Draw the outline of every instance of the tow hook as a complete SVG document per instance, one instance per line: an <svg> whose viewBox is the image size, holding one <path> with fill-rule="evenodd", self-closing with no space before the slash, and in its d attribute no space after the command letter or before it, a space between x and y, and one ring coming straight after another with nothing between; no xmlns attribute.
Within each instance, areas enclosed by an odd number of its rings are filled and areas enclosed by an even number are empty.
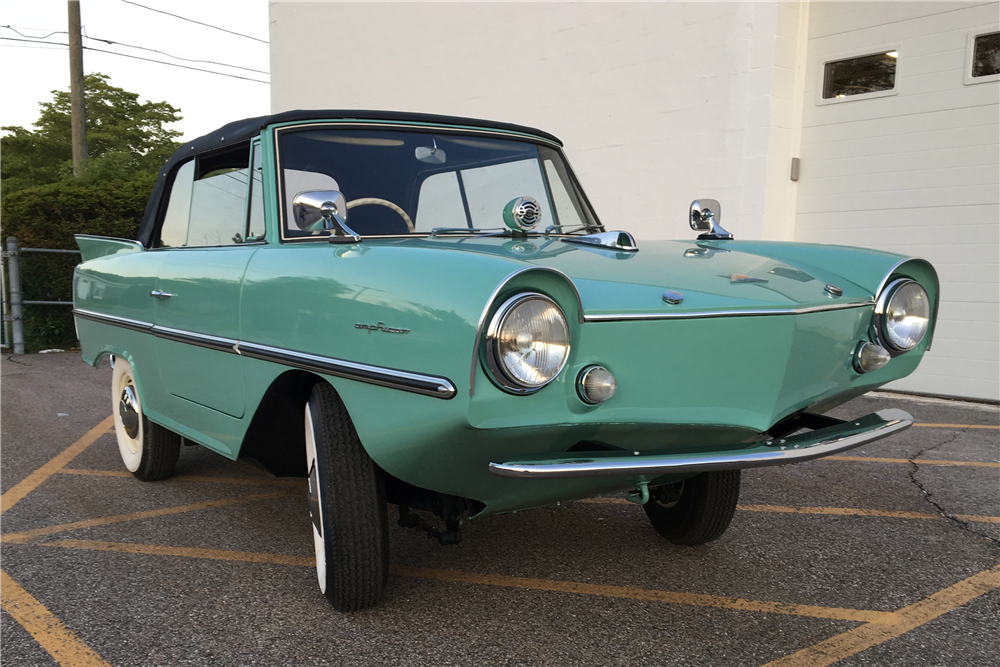
<svg viewBox="0 0 1000 667"><path fill-rule="evenodd" d="M630 493L626 498L627 501L635 504L644 505L649 501L650 495L647 481L638 481L638 488Z"/></svg>

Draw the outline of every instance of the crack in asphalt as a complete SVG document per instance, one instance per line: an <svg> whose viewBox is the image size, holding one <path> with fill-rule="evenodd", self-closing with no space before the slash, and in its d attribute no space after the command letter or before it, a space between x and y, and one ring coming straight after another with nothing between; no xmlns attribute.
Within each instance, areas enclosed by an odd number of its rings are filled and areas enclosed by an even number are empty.
<svg viewBox="0 0 1000 667"><path fill-rule="evenodd" d="M921 471L918 459L926 453L953 442L967 430L956 430L949 438L941 442L923 449L908 459L912 467L908 474L910 480L920 491L925 501L935 508L939 514L950 521L961 529L971 534L984 539L996 546L1000 547L1000 540L976 530L971 522L963 520L951 514L941 504L935 500L933 495L917 477L917 473Z"/></svg>

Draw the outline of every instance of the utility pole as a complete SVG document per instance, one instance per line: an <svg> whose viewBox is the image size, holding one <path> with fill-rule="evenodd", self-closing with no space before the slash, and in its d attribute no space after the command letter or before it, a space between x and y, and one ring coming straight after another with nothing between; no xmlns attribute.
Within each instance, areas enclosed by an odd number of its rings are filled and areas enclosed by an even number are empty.
<svg viewBox="0 0 1000 667"><path fill-rule="evenodd" d="M80 177L84 174L87 154L84 76L83 63L80 4L79 0L68 0L69 22L68 32L69 38L71 97L71 128L73 173L75 177Z"/></svg>

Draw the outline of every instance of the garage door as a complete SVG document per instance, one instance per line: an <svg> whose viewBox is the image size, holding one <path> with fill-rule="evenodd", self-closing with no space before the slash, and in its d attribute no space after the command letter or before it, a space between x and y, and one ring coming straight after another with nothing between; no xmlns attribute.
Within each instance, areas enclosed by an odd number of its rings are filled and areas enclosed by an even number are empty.
<svg viewBox="0 0 1000 667"><path fill-rule="evenodd" d="M825 3L811 4L796 223L796 241L866 246L923 257L935 264L942 282L942 301L937 331L932 348L915 375L890 385L891 389L1000 401L1000 145L1000 43L997 4L917 3Z"/></svg>

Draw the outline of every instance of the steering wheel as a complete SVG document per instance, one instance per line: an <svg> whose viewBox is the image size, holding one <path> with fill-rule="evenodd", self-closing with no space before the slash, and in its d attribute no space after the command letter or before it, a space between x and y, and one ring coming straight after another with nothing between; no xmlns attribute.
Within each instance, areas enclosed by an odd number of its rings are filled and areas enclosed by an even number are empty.
<svg viewBox="0 0 1000 667"><path fill-rule="evenodd" d="M414 232L415 228L411 219L403 209L394 203L380 198L371 197L367 198L361 198L350 201L346 205L347 211L357 206L368 205L380 205L389 208L401 216L410 232Z"/></svg>

